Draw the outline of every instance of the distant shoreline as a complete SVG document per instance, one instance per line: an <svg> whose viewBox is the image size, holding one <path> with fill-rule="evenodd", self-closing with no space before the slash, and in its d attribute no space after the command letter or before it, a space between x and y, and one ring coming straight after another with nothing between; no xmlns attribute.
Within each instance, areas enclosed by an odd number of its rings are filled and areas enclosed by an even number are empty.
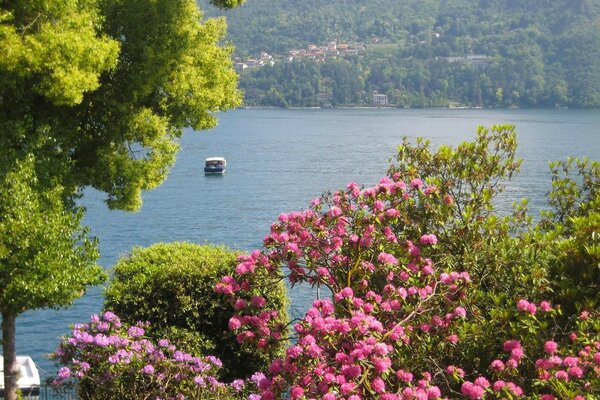
<svg viewBox="0 0 600 400"><path fill-rule="evenodd" d="M362 109L409 109L413 110L424 109L438 109L461 110L530 110L569 110L567 109L583 110L588 109L593 110L597 110L597 108L586 108L554 107L519 107L515 106L505 107L493 107L471 106L435 106L413 107L406 106L402 107L392 106L347 106L325 107L316 106L308 107L288 107L266 106L240 106L235 109L254 109L273 110L277 109L288 110L306 110L319 109L328 110L337 109L341 110Z"/></svg>

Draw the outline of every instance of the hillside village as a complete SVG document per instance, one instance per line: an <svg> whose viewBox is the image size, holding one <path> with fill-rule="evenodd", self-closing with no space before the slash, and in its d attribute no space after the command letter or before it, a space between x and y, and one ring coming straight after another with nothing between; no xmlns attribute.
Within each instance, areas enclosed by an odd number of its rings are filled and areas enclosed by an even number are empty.
<svg viewBox="0 0 600 400"><path fill-rule="evenodd" d="M250 57L245 60L239 58L235 59L235 69L238 74L248 70L252 70L266 66L272 66L279 62L285 62L289 63L304 60L317 63L322 63L328 60L339 58L362 56L367 55L367 46L363 44L351 45L333 40L324 45L319 45L311 44L302 49L292 49L288 51L286 55L273 55L263 51L258 57ZM487 69L490 58L485 54L468 54L463 56L442 57L450 64L459 64L473 66L479 69ZM391 105L387 95L374 90L370 99L371 105L379 107ZM316 100L319 104L329 105L332 100L332 95L330 91L320 91L314 95Z"/></svg>
<svg viewBox="0 0 600 400"><path fill-rule="evenodd" d="M307 60L317 62L323 62L329 59L333 59L339 57L345 57L361 55L366 55L366 45L362 44L356 45L351 45L344 43L339 43L336 41L330 41L325 45L319 46L312 43L305 48L301 49L290 49L285 56L274 56L266 52L262 52L259 57L249 58L244 61L237 59L235 63L235 70L239 73L247 69L259 68L268 65L272 65L277 61L291 62L295 60Z"/></svg>

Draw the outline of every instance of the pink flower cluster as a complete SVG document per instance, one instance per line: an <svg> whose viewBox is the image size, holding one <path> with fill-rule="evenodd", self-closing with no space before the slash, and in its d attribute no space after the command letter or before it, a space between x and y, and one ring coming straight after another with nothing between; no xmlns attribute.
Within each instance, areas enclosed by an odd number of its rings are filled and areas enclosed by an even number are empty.
<svg viewBox="0 0 600 400"><path fill-rule="evenodd" d="M289 271L287 277L292 285L306 283L325 287L332 295L331 300L317 300L301 321L294 326L296 341L287 351L284 358L275 360L260 385L262 400L274 399L289 391L292 399L314 398L356 400L376 397L384 399L432 399L441 397L441 390L431 382L431 373L422 370L418 380L403 366L405 362L394 350L437 333L451 344L457 343L457 337L452 331L455 322L466 317L466 311L460 304L470 279L466 272L440 273L426 253L438 240L434 234L419 234L415 242L406 237L403 212L405 205L415 201L424 201L436 191L428 190L421 180L413 180L410 185L384 177L376 187L361 189L354 183L348 184L347 190L334 193L323 201L313 201L311 209L280 215L263 242L265 250L242 257L234 275L223 277L214 290L228 297L236 311L229 324L241 343L268 349L268 342L282 339L284 331L277 314L252 302L252 298L269 289L256 285L255 274L275 274L279 271Z"/></svg>
<svg viewBox="0 0 600 400"><path fill-rule="evenodd" d="M515 331L523 330L516 337L503 343L504 356L497 347L489 350L496 357L489 366L490 376L486 377L454 366L445 368L451 379L445 380L424 360L414 360L412 349L458 350L464 338L462 328L471 322L465 295L472 279L465 271L439 271L433 260L438 246L438 237L413 225L411 212L417 206L427 208L427 202L440 196L437 187L428 187L421 179L413 179L408 185L395 177L382 179L376 187L362 189L355 183L349 183L346 189L313 201L309 209L280 215L263 242L263 249L241 258L234 274L222 278L214 290L228 297L235 310L229 325L244 346L257 346L268 353L271 342L285 339L286 331L280 317L260 300L270 288L258 284L257 276L271 276L275 279L287 278L292 286L302 284L323 287L332 299L315 301L305 315L293 328L295 336L284 357L276 359L258 385L262 400L278 399L287 396L294 400L429 399L443 398L441 384L468 399L484 399L525 398L525 389L549 398L567 398L550 383L555 381L568 386L565 390L592 393L598 383L597 346L588 342L578 354L560 358L558 342L547 341L543 347L548 356L534 363L531 359L540 354L539 338L531 339L528 335L541 330L540 320L561 314L547 301L536 303L523 299L516 300ZM593 314L583 312L578 320L582 323L595 322ZM453 207L454 199L447 195L440 199L444 207ZM590 337L573 332L569 337L573 343Z"/></svg>
<svg viewBox="0 0 600 400"><path fill-rule="evenodd" d="M62 339L61 344L54 354L54 358L63 365L58 372L53 384L58 385L80 384L80 390L91 390L86 394L96 398L118 398L122 395L130 398L134 395L138 398L173 399L186 398L218 399L225 393L230 393L232 399L245 388L245 383L236 381L230 386L219 381L215 375L222 362L214 356L196 357L179 350L166 339L159 340L157 345L150 340L144 337L148 323L139 323L134 326L125 326L115 314L109 311L100 316L93 315L89 324L75 324L71 335ZM118 392L126 389L126 393Z"/></svg>
<svg viewBox="0 0 600 400"><path fill-rule="evenodd" d="M570 334L570 345L565 345L561 356L561 348L555 340L546 340L543 345L543 352L547 357L538 358L533 364L527 359L523 345L519 340L507 340L503 346L503 351L508 354L508 358L504 361L497 359L492 361L489 368L495 378L490 381L485 377L481 376L473 381L463 380L465 374L462 370L452 367L447 372L455 379L463 382L461 388L461 394L471 399L496 398L525 398L526 394L517 381L522 380L521 371L533 366L538 377L527 383L539 389L540 399L551 400L562 398L585 399L584 394L598 394L600 388L600 336L598 331L592 329L591 334L587 332L584 326L580 323L582 338L577 335ZM517 310L533 316L535 304L520 299L517 303ZM552 308L548 302L541 302L539 308L545 312L550 312ZM587 312L585 318L579 321L584 323L591 316ZM540 350L531 347L531 352ZM581 395L573 397L574 392Z"/></svg>

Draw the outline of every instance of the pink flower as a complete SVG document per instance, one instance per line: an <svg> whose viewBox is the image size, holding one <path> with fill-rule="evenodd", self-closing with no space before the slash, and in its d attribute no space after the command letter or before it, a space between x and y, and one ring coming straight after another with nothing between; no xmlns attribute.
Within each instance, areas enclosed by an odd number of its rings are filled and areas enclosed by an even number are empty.
<svg viewBox="0 0 600 400"><path fill-rule="evenodd" d="M504 370L505 367L504 363L500 360L495 360L490 364L490 368L494 371L500 371Z"/></svg>
<svg viewBox="0 0 600 400"><path fill-rule="evenodd" d="M558 347L558 345L556 342L549 340L545 342L544 347L544 351L549 354L554 354L556 351Z"/></svg>
<svg viewBox="0 0 600 400"><path fill-rule="evenodd" d="M145 332L144 329L141 328L136 326L131 326L128 330L128 334L132 337L138 337L143 336Z"/></svg>
<svg viewBox="0 0 600 400"><path fill-rule="evenodd" d="M473 383L484 388L486 388L490 386L490 384L488 380L484 377L478 377Z"/></svg>
<svg viewBox="0 0 600 400"><path fill-rule="evenodd" d="M506 352L509 352L516 348L521 348L521 343L517 340L509 340L505 342L503 346L503 350Z"/></svg>
<svg viewBox="0 0 600 400"><path fill-rule="evenodd" d="M228 324L229 329L233 331L241 327L242 324L241 323L240 319L236 317L231 317Z"/></svg>
<svg viewBox="0 0 600 400"><path fill-rule="evenodd" d="M432 386L432 387L427 388L427 398L430 399L436 399L440 397L441 397L441 393L440 389L436 386Z"/></svg>
<svg viewBox="0 0 600 400"><path fill-rule="evenodd" d="M409 372L405 372L404 370L398 370L396 373L397 378L402 381L407 382L411 382L413 379L413 374Z"/></svg>
<svg viewBox="0 0 600 400"><path fill-rule="evenodd" d="M410 183L410 187L414 189L421 189L423 186L424 185L422 180L418 179L414 178L416 179L412 179Z"/></svg>
<svg viewBox="0 0 600 400"><path fill-rule="evenodd" d="M303 396L304 394L304 390L302 387L298 386L293 386L290 391L291 399L298 399L298 398Z"/></svg>
<svg viewBox="0 0 600 400"><path fill-rule="evenodd" d="M568 367L572 367L577 365L579 361L577 357L565 357L563 360L563 365Z"/></svg>
<svg viewBox="0 0 600 400"><path fill-rule="evenodd" d="M463 395L468 396L471 400L475 400L482 399L485 392L484 388L480 386L467 381L462 384L461 388L461 392Z"/></svg>
<svg viewBox="0 0 600 400"><path fill-rule="evenodd" d="M58 378L62 380L69 379L71 376L71 372L70 368L66 367L61 367L58 372Z"/></svg>
<svg viewBox="0 0 600 400"><path fill-rule="evenodd" d="M389 369L391 365L391 361L388 357L380 359L376 359L373 364L376 371L376 372L381 374L388 370Z"/></svg>
<svg viewBox="0 0 600 400"><path fill-rule="evenodd" d="M153 366L149 364L148 364L144 366L141 371L142 374L149 375L154 374L155 370Z"/></svg>
<svg viewBox="0 0 600 400"><path fill-rule="evenodd" d="M568 374L573 377L576 378L582 378L584 374L584 372L581 368L577 366L573 366L568 369Z"/></svg>
<svg viewBox="0 0 600 400"><path fill-rule="evenodd" d="M424 245L431 245L436 244L438 240L435 234L429 234L427 235L422 235L420 239L420 243Z"/></svg>
<svg viewBox="0 0 600 400"><path fill-rule="evenodd" d="M371 385L371 386L375 392L380 393L380 394L385 392L385 383L382 378L378 377L376 377L372 380Z"/></svg>
<svg viewBox="0 0 600 400"><path fill-rule="evenodd" d="M454 311L454 315L457 317L464 318L466 317L466 310L462 307L457 307Z"/></svg>
<svg viewBox="0 0 600 400"><path fill-rule="evenodd" d="M397 265L398 264L398 260L392 255L384 252L381 252L378 256L378 261L385 264Z"/></svg>
<svg viewBox="0 0 600 400"><path fill-rule="evenodd" d="M548 312L552 310L552 306L551 306L550 302L546 301L542 301L540 304L540 310L544 312Z"/></svg>
<svg viewBox="0 0 600 400"><path fill-rule="evenodd" d="M527 312L533 315L537 312L537 308L534 304L527 301L527 300L522 299L517 302L517 310Z"/></svg>
<svg viewBox="0 0 600 400"><path fill-rule="evenodd" d="M493 386L493 390L496 392L500 391L501 390L506 386L506 382L502 380L497 380L499 381L494 382Z"/></svg>
<svg viewBox="0 0 600 400"><path fill-rule="evenodd" d="M456 374L458 376L462 378L465 376L465 372L460 368L451 365L447 367L446 372L448 374L452 375Z"/></svg>
<svg viewBox="0 0 600 400"><path fill-rule="evenodd" d="M264 307L266 304L266 300L261 296L253 296L251 300L251 304L256 307Z"/></svg>
<svg viewBox="0 0 600 400"><path fill-rule="evenodd" d="M559 380L566 381L570 380L569 379L567 372L562 370L560 370L555 373L555 377Z"/></svg>
<svg viewBox="0 0 600 400"><path fill-rule="evenodd" d="M450 343L454 344L458 343L458 336L454 334L447 336L447 341Z"/></svg>
<svg viewBox="0 0 600 400"><path fill-rule="evenodd" d="M342 215L342 211L339 207L335 206L331 206L328 212L328 215L331 217L336 217Z"/></svg>
<svg viewBox="0 0 600 400"><path fill-rule="evenodd" d="M524 355L524 352L522 348L518 347L511 350L511 359L517 360L517 361L521 359Z"/></svg>

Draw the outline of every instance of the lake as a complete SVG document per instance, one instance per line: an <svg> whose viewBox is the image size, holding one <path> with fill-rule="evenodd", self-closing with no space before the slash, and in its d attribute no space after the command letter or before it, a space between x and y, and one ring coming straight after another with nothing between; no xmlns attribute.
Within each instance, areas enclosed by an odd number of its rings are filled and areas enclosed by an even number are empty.
<svg viewBox="0 0 600 400"><path fill-rule="evenodd" d="M519 142L518 155L524 159L520 175L512 182L502 201L502 207L523 197L529 197L532 209L544 207L544 196L550 186L547 161L586 155L600 161L600 112L580 110L345 109L335 110L310 109L306 110L242 109L219 114L219 126L213 130L199 133L187 129L181 140L181 149L176 163L166 182L156 190L145 193L143 209L136 214L106 210L101 193L88 189L82 202L87 208L86 223L100 240L101 264L108 269L134 246L147 246L156 242L183 241L224 244L230 247L245 250L259 248L272 223L280 213L303 209L324 191L340 189L351 180L366 186L372 186L384 175L402 137L426 136L435 144L455 144L474 138L477 125L508 123L516 125ZM48 310L28 312L17 319L17 349L19 354L32 356L45 376L53 374L54 366L45 356L57 347L59 337L68 331L71 323L88 321L91 314L99 312L102 304L101 288L93 288L71 308L59 311ZM225 176L203 176L203 159L212 156L227 157L228 167ZM291 291L292 301L298 314L309 304L314 293Z"/></svg>

